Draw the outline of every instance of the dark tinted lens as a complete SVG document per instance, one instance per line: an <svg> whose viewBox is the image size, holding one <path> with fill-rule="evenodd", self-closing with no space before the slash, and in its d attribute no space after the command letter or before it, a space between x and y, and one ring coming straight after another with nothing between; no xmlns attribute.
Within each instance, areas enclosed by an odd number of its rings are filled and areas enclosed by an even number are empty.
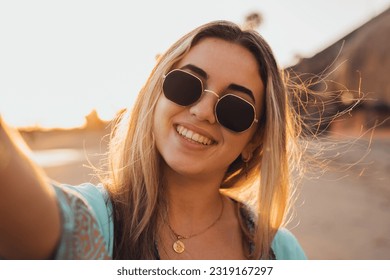
<svg viewBox="0 0 390 280"><path fill-rule="evenodd" d="M229 129L236 132L240 132L244 131L249 128L252 124L255 118L255 113L254 109L251 104L234 95L226 95L221 98L217 104L216 109L216 116L220 124Z"/></svg>
<svg viewBox="0 0 390 280"><path fill-rule="evenodd" d="M163 85L163 91L166 98L182 106L187 106L192 104L196 102L200 97L202 93L202 84L200 80L194 76L186 72L179 70L173 70L166 76Z"/></svg>

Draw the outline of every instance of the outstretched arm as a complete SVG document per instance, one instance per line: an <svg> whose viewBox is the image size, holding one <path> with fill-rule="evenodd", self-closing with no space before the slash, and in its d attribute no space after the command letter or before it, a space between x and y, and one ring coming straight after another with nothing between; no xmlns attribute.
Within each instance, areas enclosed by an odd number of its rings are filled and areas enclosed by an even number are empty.
<svg viewBox="0 0 390 280"><path fill-rule="evenodd" d="M49 185L42 170L28 158L16 144L16 138L11 135L11 131L2 120L0 115L0 258L13 259L40 259L49 258L54 251L60 236L60 214L54 192Z"/></svg>

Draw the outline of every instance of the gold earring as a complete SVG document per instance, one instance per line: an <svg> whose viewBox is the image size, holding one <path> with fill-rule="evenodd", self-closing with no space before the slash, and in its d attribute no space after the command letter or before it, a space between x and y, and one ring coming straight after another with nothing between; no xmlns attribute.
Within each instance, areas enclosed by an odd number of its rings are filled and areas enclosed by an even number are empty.
<svg viewBox="0 0 390 280"><path fill-rule="evenodd" d="M251 160L252 156L253 155L248 155L247 157L243 155L242 154L241 158L243 162L247 163Z"/></svg>
<svg viewBox="0 0 390 280"><path fill-rule="evenodd" d="M247 157L246 157L242 155L241 158L242 160L245 164L245 178L248 179L248 163L251 159L252 156L250 155Z"/></svg>

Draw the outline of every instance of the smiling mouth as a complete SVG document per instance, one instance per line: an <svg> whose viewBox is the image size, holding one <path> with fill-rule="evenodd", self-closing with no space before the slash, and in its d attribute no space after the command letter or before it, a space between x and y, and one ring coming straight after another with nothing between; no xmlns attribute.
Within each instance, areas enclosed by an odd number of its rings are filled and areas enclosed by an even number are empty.
<svg viewBox="0 0 390 280"><path fill-rule="evenodd" d="M201 144L207 146L214 144L216 142L209 138L203 135L201 135L181 125L177 125L176 128L176 130L180 136L181 135L184 138L188 140L190 140L196 143Z"/></svg>

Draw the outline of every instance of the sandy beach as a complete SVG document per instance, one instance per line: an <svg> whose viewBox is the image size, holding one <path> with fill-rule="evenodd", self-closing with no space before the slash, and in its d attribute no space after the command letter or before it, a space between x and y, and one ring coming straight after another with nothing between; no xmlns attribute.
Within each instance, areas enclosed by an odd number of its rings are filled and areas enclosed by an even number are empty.
<svg viewBox="0 0 390 280"><path fill-rule="evenodd" d="M305 179L302 183L301 191L296 204L296 216L290 226L300 241L310 259L390 259L390 139L374 139L367 150L368 141L364 140L354 145L355 147L341 155L333 164L334 169L332 169L317 179ZM344 170L352 163L348 171Z"/></svg>
<svg viewBox="0 0 390 280"><path fill-rule="evenodd" d="M390 136L386 133L374 137L371 141L365 138L346 146L342 143L345 139L332 151L333 155L340 152L329 166L329 170L319 177L305 178L300 187L295 209L294 217L288 226L299 240L309 259L356 259L390 259ZM24 134L24 138L33 150L36 161L43 166L49 177L59 182L71 184L79 184L85 182L97 182L92 170L86 166L91 164L98 165L102 155L106 150L107 140L101 140L108 131L97 131L75 130L73 131L37 132Z"/></svg>

